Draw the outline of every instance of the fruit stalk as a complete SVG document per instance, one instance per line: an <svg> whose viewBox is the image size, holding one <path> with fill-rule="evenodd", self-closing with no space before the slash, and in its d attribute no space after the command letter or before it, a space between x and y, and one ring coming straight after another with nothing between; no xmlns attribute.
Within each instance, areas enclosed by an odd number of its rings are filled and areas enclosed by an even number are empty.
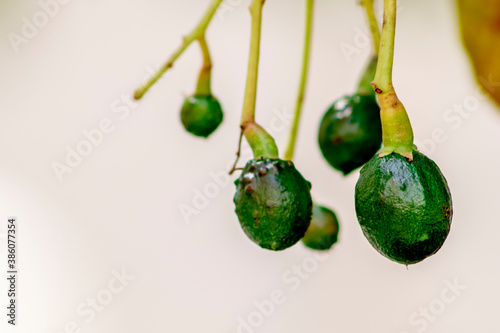
<svg viewBox="0 0 500 333"><path fill-rule="evenodd" d="M260 57L260 46L262 22L262 11L265 0L253 0L250 6L250 11L252 19L251 26L251 37L248 70L242 116L241 123L243 129L247 123L255 123L255 111L257 92L258 73Z"/></svg>
<svg viewBox="0 0 500 333"><path fill-rule="evenodd" d="M376 55L378 54L379 50L381 35L380 37L380 32L378 24L374 10L374 0L362 0L362 4L365 8L367 19L369 23L370 29L372 35L372 39L374 47L374 51Z"/></svg>
<svg viewBox="0 0 500 333"><path fill-rule="evenodd" d="M255 158L278 158L278 150L274 140L264 129L255 122L255 112L257 92L258 72L259 68L260 52L261 31L262 25L262 13L265 0L252 0L250 7L250 11L252 20L251 25L251 37L248 70L241 122L241 130L252 148Z"/></svg>
<svg viewBox="0 0 500 333"><path fill-rule="evenodd" d="M141 99L150 88L171 68L172 68L175 62L184 52L191 44L193 41L198 40L204 38L205 32L214 15L222 0L213 0L209 7L202 18L198 24L189 34L184 37L181 45L171 56L158 72L153 76L141 87L136 90L133 97L137 100Z"/></svg>
<svg viewBox="0 0 500 333"><path fill-rule="evenodd" d="M198 40L203 56L203 64L200 72L195 94L198 95L211 96L211 75L212 63L210 54L208 46L206 42L205 36L200 37Z"/></svg>
<svg viewBox="0 0 500 333"><path fill-rule="evenodd" d="M367 66L361 79L358 85L357 93L361 95L369 95L373 94L373 89L371 84L375 76L376 69L377 65L380 42L381 37L378 22L374 10L374 0L362 0L361 4L365 9L366 18L370 27L372 37L373 47L373 54L370 61Z"/></svg>
<svg viewBox="0 0 500 333"><path fill-rule="evenodd" d="M314 0L306 0L306 13L305 26L304 45L302 69L298 92L293 123L292 126L288 146L284 158L287 160L292 160L294 154L295 146L303 105L306 89L309 69L311 48L312 31L313 21L313 14Z"/></svg>
<svg viewBox="0 0 500 333"><path fill-rule="evenodd" d="M394 51L395 37L396 19L397 5L396 0L384 0L384 21L379 52L379 60L377 66L377 70L373 84L374 84L374 89L377 93L377 89L382 90L381 92L393 90L392 76Z"/></svg>
<svg viewBox="0 0 500 333"><path fill-rule="evenodd" d="M382 157L395 152L400 154L411 160L413 159L412 151L416 149L413 143L413 132L408 115L403 105L398 98L394 89L392 79L397 7L396 0L384 0L384 24L383 26L376 74L372 86L377 95L377 99L381 110L381 117L383 132L383 148L379 156Z"/></svg>

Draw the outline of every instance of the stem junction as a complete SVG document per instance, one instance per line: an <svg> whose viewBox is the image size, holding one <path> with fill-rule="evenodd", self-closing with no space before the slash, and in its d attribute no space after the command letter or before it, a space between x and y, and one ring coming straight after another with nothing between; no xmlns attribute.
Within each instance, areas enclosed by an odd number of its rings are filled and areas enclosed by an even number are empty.
<svg viewBox="0 0 500 333"><path fill-rule="evenodd" d="M377 99L381 110L381 117L383 133L383 147L379 155L381 157L394 153L398 153L412 161L413 157L412 153L416 148L413 142L414 138L412 129L408 115L403 105L398 98L394 89L392 79L393 64L397 7L396 0L384 0L384 23L382 32L379 56L375 78L372 84L373 88L377 95Z"/></svg>
<svg viewBox="0 0 500 333"><path fill-rule="evenodd" d="M250 7L250 11L252 20L251 27L251 37L248 70L241 122L241 130L251 147L254 154L254 158L279 158L278 149L274 140L264 129L255 122L255 113L257 90L258 73L260 56L260 48L262 21L262 11L265 0L252 0Z"/></svg>
<svg viewBox="0 0 500 333"><path fill-rule="evenodd" d="M169 69L173 67L174 63L195 40L204 40L205 32L215 13L220 4L224 0L212 0L212 2L202 18L198 24L189 34L184 37L181 45L171 56L163 66L159 69L157 73L150 78L146 83L135 91L134 96L135 100L140 100L149 90Z"/></svg>

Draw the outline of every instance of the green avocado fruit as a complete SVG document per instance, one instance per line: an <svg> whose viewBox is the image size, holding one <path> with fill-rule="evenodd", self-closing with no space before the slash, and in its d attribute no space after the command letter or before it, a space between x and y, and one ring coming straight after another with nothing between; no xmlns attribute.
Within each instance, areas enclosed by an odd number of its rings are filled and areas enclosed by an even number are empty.
<svg viewBox="0 0 500 333"><path fill-rule="evenodd" d="M181 110L181 120L184 127L188 132L196 136L207 138L209 136L216 130L223 120L223 112L220 104L216 98L210 95L194 95L189 97L185 100Z"/></svg>
<svg viewBox="0 0 500 333"><path fill-rule="evenodd" d="M404 157L395 153L382 157L375 156L361 169L360 176L355 189L355 202L357 217L360 225L365 236L373 247L384 256L396 262L406 265L415 264L436 253L442 246L450 230L453 210L451 194L446 181L438 167L433 161L417 151L413 151L413 160L409 161Z"/></svg>
<svg viewBox="0 0 500 333"><path fill-rule="evenodd" d="M382 128L380 116L380 109L373 94L366 95L358 94L350 96L345 96L337 100L326 112L320 124L318 139L319 146L324 157L331 166L340 171L345 175L360 167L373 157L380 148L382 143Z"/></svg>
<svg viewBox="0 0 500 333"><path fill-rule="evenodd" d="M242 229L251 240L264 249L279 251L289 248L298 242L304 235L310 224L312 212L312 201L310 191L310 183L303 178L291 161L285 161L278 159L262 159L258 160L251 160L247 163L240 176L235 182L237 189L234 199L236 210Z"/></svg>
<svg viewBox="0 0 500 333"><path fill-rule="evenodd" d="M302 241L305 246L314 250L328 250L338 241L339 223L334 211L319 205L315 204L313 206L313 211L311 223Z"/></svg>

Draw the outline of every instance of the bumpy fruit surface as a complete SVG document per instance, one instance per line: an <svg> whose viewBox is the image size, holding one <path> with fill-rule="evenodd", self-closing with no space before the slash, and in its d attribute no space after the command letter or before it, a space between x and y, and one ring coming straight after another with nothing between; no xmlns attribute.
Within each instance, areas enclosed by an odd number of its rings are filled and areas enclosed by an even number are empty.
<svg viewBox="0 0 500 333"><path fill-rule="evenodd" d="M250 160L246 165L239 178L235 182L237 189L234 199L236 207L236 212L243 230L248 237L262 248L277 251L286 249L297 243L304 235L310 224L312 212L312 201L310 191L310 185L296 169L292 162L278 159L263 159L259 160Z"/></svg>
<svg viewBox="0 0 500 333"><path fill-rule="evenodd" d="M223 112L220 104L216 98L212 96L200 95L194 95L186 99L181 110L181 120L183 125L188 132L200 137L207 137L212 134L223 121Z"/></svg>
<svg viewBox="0 0 500 333"><path fill-rule="evenodd" d="M375 98L373 95L364 95L356 94L352 96L345 96L336 101L327 111L320 124L318 140L321 151L324 157L331 166L347 175L367 162L380 148L382 141L382 129L380 117L380 110Z"/></svg>
<svg viewBox="0 0 500 333"><path fill-rule="evenodd" d="M302 241L305 246L315 250L328 250L338 241L339 224L336 216L334 212L327 208L314 204L313 209L313 213L311 223Z"/></svg>
<svg viewBox="0 0 500 333"><path fill-rule="evenodd" d="M357 217L365 236L374 248L388 258L399 263L407 265L417 263L434 254L441 248L449 232L452 218L452 199L446 180L435 163L424 155L414 150L413 155L413 161L409 161L404 157L398 154L392 154L382 157L374 156L362 169L355 190L355 201Z"/></svg>

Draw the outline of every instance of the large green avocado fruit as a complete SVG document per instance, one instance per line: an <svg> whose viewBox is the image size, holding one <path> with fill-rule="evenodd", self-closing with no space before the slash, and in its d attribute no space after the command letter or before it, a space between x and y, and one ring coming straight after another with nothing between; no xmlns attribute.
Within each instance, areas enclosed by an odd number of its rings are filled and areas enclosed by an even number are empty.
<svg viewBox="0 0 500 333"><path fill-rule="evenodd" d="M292 162L278 159L263 159L259 160L251 160L247 163L240 176L235 182L237 189L234 199L236 207L236 212L243 230L250 239L262 248L275 251L281 251L294 245L303 237L310 224L312 212L312 201L310 191L310 185L296 169Z"/></svg>
<svg viewBox="0 0 500 333"><path fill-rule="evenodd" d="M374 96L368 95L355 94L351 96L345 96L337 100L327 111L320 124L318 139L319 146L324 157L331 166L340 171L345 175L360 167L373 157L380 148L382 141L382 129L380 115L380 109Z"/></svg>
<svg viewBox="0 0 500 333"><path fill-rule="evenodd" d="M313 206L313 211L311 223L305 235L302 240L302 243L307 247L319 251L328 250L338 241L339 225L337 217L333 211L325 207L315 204Z"/></svg>
<svg viewBox="0 0 500 333"><path fill-rule="evenodd" d="M406 265L415 264L436 253L442 246L450 230L452 215L452 199L446 180L435 163L424 155L414 150L412 162L397 153L382 157L375 156L361 169L360 176L355 189L355 202L357 217L365 236L373 247L384 256L396 262Z"/></svg>
<svg viewBox="0 0 500 333"><path fill-rule="evenodd" d="M223 112L220 104L216 98L212 96L202 95L194 95L187 98L184 102L181 111L181 120L185 129L193 135L206 138L212 134L223 121Z"/></svg>

